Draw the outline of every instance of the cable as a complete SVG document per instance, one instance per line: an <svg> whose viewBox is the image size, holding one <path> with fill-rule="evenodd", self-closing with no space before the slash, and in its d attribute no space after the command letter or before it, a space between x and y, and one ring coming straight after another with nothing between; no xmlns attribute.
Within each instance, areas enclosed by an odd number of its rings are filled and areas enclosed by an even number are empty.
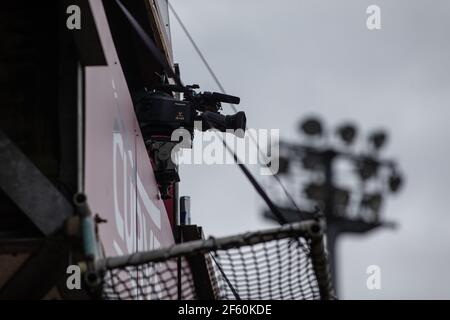
<svg viewBox="0 0 450 320"><path fill-rule="evenodd" d="M199 48L193 39L182 21L176 12L173 8L169 1L167 1L169 7L172 12L186 35L193 46L195 50L213 78L222 93L226 93L222 85L214 72ZM235 112L237 112L236 107L232 104L230 104Z"/></svg>
<svg viewBox="0 0 450 320"><path fill-rule="evenodd" d="M222 93L227 94L222 84L208 62L181 19L169 1L168 2L169 8L187 37L192 45L205 66L212 77L214 81ZM273 174L274 179L275 179L282 189L283 192L294 207L298 212L301 212L300 208L297 205L291 194L287 190L278 175ZM250 131L248 133L250 139L256 147L259 153L267 163L268 159L262 151L256 139ZM229 104L235 113L237 111L237 107L233 104Z"/></svg>
<svg viewBox="0 0 450 320"><path fill-rule="evenodd" d="M131 14L124 6L119 0L115 1L135 31L139 36L158 63L164 70L169 77L173 78L178 85L183 86L183 85L178 75L174 72L172 68L165 59L163 55L152 40L145 31Z"/></svg>
<svg viewBox="0 0 450 320"><path fill-rule="evenodd" d="M225 140L219 135L217 135L221 140L225 148L232 154L236 164L238 165L241 170L248 179L258 193L263 199L266 203L280 224L286 224L287 222L286 220L276 205L275 205L267 194L251 173L248 169L243 163L239 163L239 161L236 153L227 145Z"/></svg>
<svg viewBox="0 0 450 320"><path fill-rule="evenodd" d="M214 256L214 254L210 252L210 256L215 263L218 268L219 271L232 292L236 300L241 300L241 299L237 291L234 287L231 282L226 275L221 266Z"/></svg>

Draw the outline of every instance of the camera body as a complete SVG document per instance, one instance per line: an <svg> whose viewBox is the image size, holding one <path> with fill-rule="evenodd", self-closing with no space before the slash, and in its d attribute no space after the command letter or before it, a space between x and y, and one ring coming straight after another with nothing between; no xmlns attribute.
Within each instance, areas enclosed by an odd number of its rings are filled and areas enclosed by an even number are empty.
<svg viewBox="0 0 450 320"><path fill-rule="evenodd" d="M189 101L184 101L173 98L170 94L160 91L154 91L144 95L138 102L136 106L136 112L139 124L145 140L151 139L151 137L157 135L170 136L173 131L179 128L185 128L192 133L196 114L196 112Z"/></svg>

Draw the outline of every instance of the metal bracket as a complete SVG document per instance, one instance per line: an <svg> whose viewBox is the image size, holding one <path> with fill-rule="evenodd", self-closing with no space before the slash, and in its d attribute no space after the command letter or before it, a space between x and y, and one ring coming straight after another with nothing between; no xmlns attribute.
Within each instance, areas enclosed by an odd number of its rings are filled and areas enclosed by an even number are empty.
<svg viewBox="0 0 450 320"><path fill-rule="evenodd" d="M47 235L52 234L63 227L65 220L73 214L74 210L72 205L48 179L14 144L4 133L0 131L0 187L43 234Z"/></svg>

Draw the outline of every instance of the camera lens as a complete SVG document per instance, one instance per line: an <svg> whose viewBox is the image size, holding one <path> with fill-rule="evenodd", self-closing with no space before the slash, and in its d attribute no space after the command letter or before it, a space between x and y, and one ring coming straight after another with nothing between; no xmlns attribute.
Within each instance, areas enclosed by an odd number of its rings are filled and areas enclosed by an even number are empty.
<svg viewBox="0 0 450 320"><path fill-rule="evenodd" d="M225 125L227 129L231 129L236 130L240 129L244 131L245 131L246 125L246 117L245 112L241 111L233 115L229 115L225 116Z"/></svg>
<svg viewBox="0 0 450 320"><path fill-rule="evenodd" d="M242 138L245 133L246 123L246 119L245 112L241 111L233 115L226 115L226 116L213 112L207 111L202 114L203 122L203 126L204 130L212 129L216 129L223 132L227 130L234 130L236 135Z"/></svg>

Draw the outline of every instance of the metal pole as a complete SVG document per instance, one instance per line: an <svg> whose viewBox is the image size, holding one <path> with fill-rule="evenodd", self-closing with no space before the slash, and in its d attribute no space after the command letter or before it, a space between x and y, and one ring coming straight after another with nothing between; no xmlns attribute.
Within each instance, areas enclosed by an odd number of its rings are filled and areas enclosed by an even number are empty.
<svg viewBox="0 0 450 320"><path fill-rule="evenodd" d="M334 220L334 211L335 194L333 164L336 155L335 151L331 150L324 151L325 177L325 203L324 212L326 220L327 228L326 234L327 236L327 243L329 258L331 276L335 290L336 295L338 292L337 284L338 284L337 274L336 257L335 251L336 247L336 242L339 231L338 227L333 220Z"/></svg>
<svg viewBox="0 0 450 320"><path fill-rule="evenodd" d="M339 291L338 284L339 284L337 275L338 275L337 261L336 246L337 238L339 234L338 227L331 223L327 223L326 236L327 245L328 253L328 260L330 267L330 271L333 285L336 295L338 295L338 289Z"/></svg>

